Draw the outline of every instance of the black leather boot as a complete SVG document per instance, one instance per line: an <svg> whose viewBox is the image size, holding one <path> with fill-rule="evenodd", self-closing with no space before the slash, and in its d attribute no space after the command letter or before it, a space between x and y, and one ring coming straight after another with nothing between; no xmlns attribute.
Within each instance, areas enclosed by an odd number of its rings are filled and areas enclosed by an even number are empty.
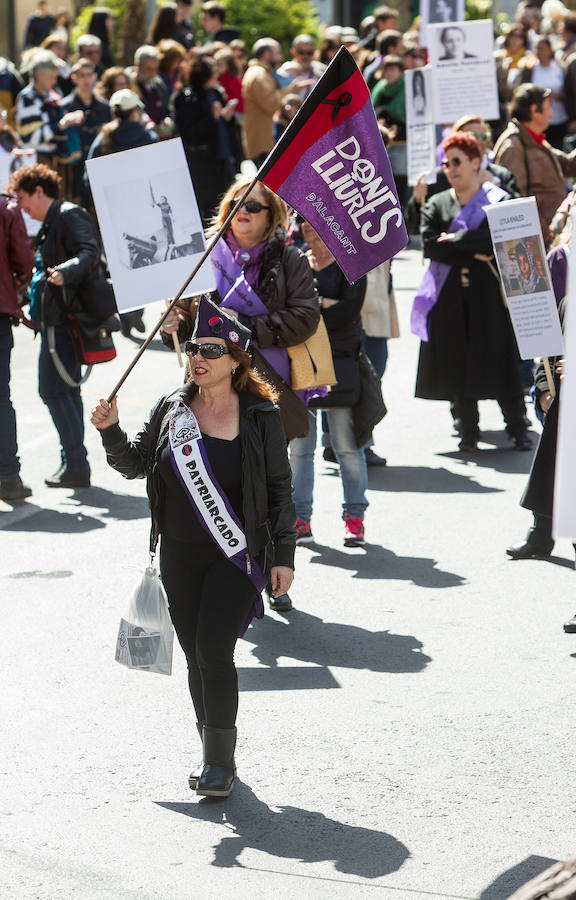
<svg viewBox="0 0 576 900"><path fill-rule="evenodd" d="M232 792L236 771L234 757L237 729L220 729L204 725L203 731L204 765L196 787L196 793L201 796L226 797Z"/></svg>
<svg viewBox="0 0 576 900"><path fill-rule="evenodd" d="M192 790L196 790L197 782L202 772L203 766L204 765L203 761L196 766L190 774L188 779L190 788ZM203 725L197 722L196 725L199 735L201 742L203 738Z"/></svg>
<svg viewBox="0 0 576 900"><path fill-rule="evenodd" d="M549 557L554 547L554 541L550 534L537 527L533 526L528 531L525 541L513 545L507 548L506 552L512 559L523 559Z"/></svg>

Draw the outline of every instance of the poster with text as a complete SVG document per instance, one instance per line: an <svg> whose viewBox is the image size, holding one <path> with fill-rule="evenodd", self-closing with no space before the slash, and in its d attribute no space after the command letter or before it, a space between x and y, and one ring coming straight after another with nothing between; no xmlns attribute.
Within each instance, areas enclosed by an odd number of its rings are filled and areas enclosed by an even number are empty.
<svg viewBox="0 0 576 900"><path fill-rule="evenodd" d="M554 492L553 515L553 536L559 538L567 538L576 543L576 305L576 279L573 267L573 257L574 249L572 245L568 249L568 269L567 298L564 327L565 354L563 364L563 377L559 395L553 402L559 402L559 417Z"/></svg>
<svg viewBox="0 0 576 900"><path fill-rule="evenodd" d="M204 232L181 140L173 139L87 161L87 170L119 311L127 312L176 295L205 250ZM207 260L186 290L185 295L190 296L215 289L215 283L211 263Z"/></svg>
<svg viewBox="0 0 576 900"><path fill-rule="evenodd" d="M465 0L420 0L419 8L421 44L425 45L427 34L427 26L430 24L445 24L462 21L465 17Z"/></svg>
<svg viewBox="0 0 576 900"><path fill-rule="evenodd" d="M432 66L405 71L407 152L408 184L413 186L421 174L425 174L425 184L431 184L436 182L436 134L432 102L433 89L432 84Z"/></svg>
<svg viewBox="0 0 576 900"><path fill-rule="evenodd" d="M429 24L427 30L427 43L430 63L434 66L434 104L435 120L437 124L451 124L461 117L471 112L487 120L499 119L499 109L496 64L493 54L493 20L455 22L451 24Z"/></svg>
<svg viewBox="0 0 576 900"><path fill-rule="evenodd" d="M563 352L563 336L543 243L535 197L502 202L486 207L486 211L496 259L521 358L526 359L559 355Z"/></svg>

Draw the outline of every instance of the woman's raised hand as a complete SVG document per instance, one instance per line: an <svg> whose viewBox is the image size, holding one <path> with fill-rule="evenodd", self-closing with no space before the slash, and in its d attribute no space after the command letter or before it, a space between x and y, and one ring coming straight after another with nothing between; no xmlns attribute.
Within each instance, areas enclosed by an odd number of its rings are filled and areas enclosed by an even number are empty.
<svg viewBox="0 0 576 900"><path fill-rule="evenodd" d="M413 195L414 199L417 204L422 205L426 201L428 190L427 186L424 181L425 177L425 173L421 173L418 177L416 183L413 187Z"/></svg>
<svg viewBox="0 0 576 900"><path fill-rule="evenodd" d="M118 423L119 419L117 405L117 399L115 396L110 404L106 399L101 398L97 406L92 410L90 422L99 430L103 430L114 424Z"/></svg>
<svg viewBox="0 0 576 900"><path fill-rule="evenodd" d="M180 324L183 320L182 316L174 307L170 312L161 326L161 330L170 333L177 332Z"/></svg>

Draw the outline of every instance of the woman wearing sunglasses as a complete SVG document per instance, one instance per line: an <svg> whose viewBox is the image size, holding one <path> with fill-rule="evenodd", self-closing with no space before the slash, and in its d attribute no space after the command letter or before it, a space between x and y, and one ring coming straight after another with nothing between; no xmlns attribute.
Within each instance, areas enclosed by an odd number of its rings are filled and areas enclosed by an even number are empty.
<svg viewBox="0 0 576 900"><path fill-rule="evenodd" d="M160 568L174 627L187 659L189 687L203 744L203 763L189 775L189 786L202 796L229 796L236 773L234 759L238 689L234 657L235 643L254 617L263 617L261 592L268 581L275 596L288 592L293 576L295 510L291 497L291 475L283 429L273 390L251 367L249 331L205 297L200 300L194 333L186 345L191 374L190 382L155 405L148 421L132 442L119 427L116 401L101 400L92 413L92 424L99 428L109 464L128 478L146 477L152 517L150 550L153 555L160 537Z"/></svg>
<svg viewBox="0 0 576 900"><path fill-rule="evenodd" d="M516 449L526 450L532 447L525 426L525 408L520 377L520 363L508 312L502 301L498 276L492 263L493 249L484 207L510 198L501 187L483 180L481 168L481 151L475 138L467 134L453 134L443 141L445 156L443 166L451 188L434 195L423 208L421 231L424 253L431 261L414 301L411 320L412 331L422 339L415 395L420 398L452 401L458 413L461 430L460 451L476 451L479 435L478 400L495 398L501 407L509 437L513 439Z"/></svg>
<svg viewBox="0 0 576 900"><path fill-rule="evenodd" d="M491 157L492 141L492 135L490 127L481 117L474 115L467 115L462 117L453 124L451 134L461 133L470 134L477 140L481 154L482 160L480 173L483 180L494 183L502 188L509 194L510 198L515 198L520 196L514 176L510 170L493 162ZM406 205L405 216L409 233L414 235L419 233L421 209L426 199L441 191L449 189L450 183L441 164L436 170L436 182L430 185L425 184L425 173L421 174L414 187L412 196Z"/></svg>
<svg viewBox="0 0 576 900"><path fill-rule="evenodd" d="M211 254L222 307L234 311L251 333L253 346L261 353L265 363L286 385L290 386L290 365L286 347L305 341L315 333L320 319L320 306L312 272L304 254L294 246L286 244L287 209L283 201L262 184L257 184L239 208L225 237L218 241ZM288 440L306 433L307 415L305 406L290 390L283 390L279 401ZM163 325L165 344L170 345L169 334L177 329L180 342L189 339L191 332L190 300L181 299ZM249 184L249 179L235 182L223 197L213 227L219 228ZM285 612L293 607L289 596L277 596L270 599L271 608Z"/></svg>

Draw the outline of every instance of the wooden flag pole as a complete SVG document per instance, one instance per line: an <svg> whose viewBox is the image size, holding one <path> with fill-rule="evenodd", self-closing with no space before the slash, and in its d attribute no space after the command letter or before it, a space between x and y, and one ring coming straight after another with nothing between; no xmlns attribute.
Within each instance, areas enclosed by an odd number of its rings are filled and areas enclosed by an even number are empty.
<svg viewBox="0 0 576 900"><path fill-rule="evenodd" d="M556 396L556 390L550 364L548 357L542 357L542 360L544 367L548 385L549 392L553 398Z"/></svg>
<svg viewBox="0 0 576 900"><path fill-rule="evenodd" d="M191 273L172 300L167 302L167 308L141 346L133 359L107 398L108 404L112 401L128 377L177 302L209 256L214 245L226 232L234 216L259 179L260 169L254 178L234 205L223 224L207 246L202 256L193 269ZM177 335L173 332L173 338L177 341Z"/></svg>

